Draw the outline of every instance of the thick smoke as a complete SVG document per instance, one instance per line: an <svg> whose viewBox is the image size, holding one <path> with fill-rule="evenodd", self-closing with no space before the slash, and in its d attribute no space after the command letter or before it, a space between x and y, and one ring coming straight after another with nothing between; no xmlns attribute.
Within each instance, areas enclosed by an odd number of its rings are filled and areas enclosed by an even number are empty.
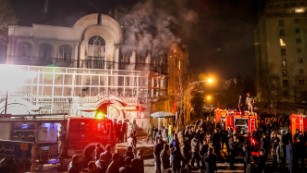
<svg viewBox="0 0 307 173"><path fill-rule="evenodd" d="M188 26L192 23L196 23L198 16L193 10L185 8L186 2L182 0L176 0L175 2L171 2L171 0L148 0L145 2L136 4L129 13L123 16L120 20L122 26L124 31L124 39L122 49L122 53L125 55L131 53L132 51L136 51L138 55L145 56L150 52L153 56L157 56L165 54L173 42L181 42L181 40L189 34L185 31L189 30Z"/></svg>

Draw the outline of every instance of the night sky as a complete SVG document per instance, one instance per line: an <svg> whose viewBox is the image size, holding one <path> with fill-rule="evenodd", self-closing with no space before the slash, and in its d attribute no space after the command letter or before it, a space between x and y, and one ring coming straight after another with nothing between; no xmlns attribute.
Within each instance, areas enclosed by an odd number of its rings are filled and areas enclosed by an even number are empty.
<svg viewBox="0 0 307 173"><path fill-rule="evenodd" d="M99 12L105 14L119 6L128 7L132 15L134 10L145 8L143 5L148 1L152 1L152 8L157 10L151 14L144 15L154 15L159 12L160 16L166 15L174 17L176 20L171 20L172 26L170 30L177 41L179 40L189 46L190 60L190 67L194 73L214 73L224 78L237 77L238 75L254 77L255 69L253 43L253 30L263 10L264 4L264 0L49 0L48 16L44 19L43 12L44 0L10 0L16 12L19 19L19 25L24 25L31 26L32 23L57 25L64 26L71 26L81 17L87 14Z"/></svg>

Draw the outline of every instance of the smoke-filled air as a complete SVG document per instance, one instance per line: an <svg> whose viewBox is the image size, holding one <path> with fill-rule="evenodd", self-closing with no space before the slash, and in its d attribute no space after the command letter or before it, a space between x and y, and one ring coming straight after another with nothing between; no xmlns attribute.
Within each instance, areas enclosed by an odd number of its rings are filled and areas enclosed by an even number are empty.
<svg viewBox="0 0 307 173"><path fill-rule="evenodd" d="M132 7L131 11L124 15L120 20L124 33L124 39L122 48L122 52L124 55L133 51L136 51L138 55L145 56L150 53L154 56L158 56L162 55L166 53L170 45L174 42L181 42L183 38L188 36L189 26L197 21L197 13L190 9L185 8L187 1L185 0L177 0L174 2L171 0L148 0L145 2L139 3Z"/></svg>

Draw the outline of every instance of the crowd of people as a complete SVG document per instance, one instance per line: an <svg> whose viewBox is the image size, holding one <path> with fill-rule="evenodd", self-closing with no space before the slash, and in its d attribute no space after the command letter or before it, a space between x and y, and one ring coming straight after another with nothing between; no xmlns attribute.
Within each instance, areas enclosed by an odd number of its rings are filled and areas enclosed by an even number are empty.
<svg viewBox="0 0 307 173"><path fill-rule="evenodd" d="M95 156L93 160L89 161L87 164L87 169L83 169L83 162L79 155L73 155L71 161L68 165L67 173L78 173L83 170L83 172L96 173L144 173L144 161L142 155L142 150L138 150L135 152L131 146L127 147L127 151L122 154L116 149L113 153L110 147L112 146L108 145L104 148L98 144L97 145L94 152Z"/></svg>
<svg viewBox="0 0 307 173"><path fill-rule="evenodd" d="M230 169L236 169L234 163L239 162L241 157L244 164L244 172L249 173L262 173L271 170L291 173L296 170L300 171L305 169L305 160L306 152L307 132L300 132L298 129L293 138L289 130L280 130L278 125L269 121L261 121L255 131L251 134L244 135L234 132L237 130L230 126L224 128L219 123L215 124L201 119L196 121L194 124L187 125L182 129L178 129L176 134L172 128L163 127L158 130L154 130L152 134L155 144L153 153L155 162L155 173L174 172L172 173L187 172L199 169L201 173L212 173L217 170L216 161L224 162L229 164ZM272 160L273 164L268 164L268 156ZM237 158L236 156L242 156Z"/></svg>

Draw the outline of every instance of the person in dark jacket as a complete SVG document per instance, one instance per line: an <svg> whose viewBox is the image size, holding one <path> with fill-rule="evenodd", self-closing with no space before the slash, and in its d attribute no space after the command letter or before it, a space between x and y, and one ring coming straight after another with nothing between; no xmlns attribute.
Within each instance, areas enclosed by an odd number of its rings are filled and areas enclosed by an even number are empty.
<svg viewBox="0 0 307 173"><path fill-rule="evenodd" d="M251 154L250 149L247 143L245 143L243 147L243 153L244 167L244 173L246 172L246 169L248 163L249 165Z"/></svg>
<svg viewBox="0 0 307 173"><path fill-rule="evenodd" d="M182 165L184 166L189 164L190 158L191 146L190 146L188 138L185 137L183 140L182 144L180 145L180 149L182 157Z"/></svg>
<svg viewBox="0 0 307 173"><path fill-rule="evenodd" d="M209 148L206 138L203 139L203 144L202 144L200 152L201 158L201 173L205 173L205 167L206 169L205 164L205 158Z"/></svg>
<svg viewBox="0 0 307 173"><path fill-rule="evenodd" d="M244 172L249 173L258 173L256 167L257 163L256 165L256 156L251 156L250 160L250 164L249 162L246 168L246 171Z"/></svg>
<svg viewBox="0 0 307 173"><path fill-rule="evenodd" d="M260 149L259 151L259 155L257 164L258 170L259 173L264 173L266 168L266 162L265 164L266 160L264 150L265 149Z"/></svg>
<svg viewBox="0 0 307 173"><path fill-rule="evenodd" d="M118 153L114 153L112 157L112 160L110 164L107 169L106 173L119 173L120 164L119 161L120 155Z"/></svg>
<svg viewBox="0 0 307 173"><path fill-rule="evenodd" d="M111 145L107 145L106 148L106 152L105 150L102 154L101 152L100 158L104 160L106 163L107 167L108 167L112 160Z"/></svg>
<svg viewBox="0 0 307 173"><path fill-rule="evenodd" d="M214 173L214 172L216 169L216 156L213 152L213 148L211 147L210 147L206 155L205 160L206 173Z"/></svg>
<svg viewBox="0 0 307 173"><path fill-rule="evenodd" d="M219 158L220 153L221 143L221 141L218 129L215 129L215 130L212 136L212 144L214 148L215 152Z"/></svg>
<svg viewBox="0 0 307 173"><path fill-rule="evenodd" d="M99 160L100 158L100 154L104 152L104 148L99 144L97 144L94 151L95 155L95 161Z"/></svg>
<svg viewBox="0 0 307 173"><path fill-rule="evenodd" d="M288 164L288 169L290 173L294 172L293 171L293 149L291 141L289 140L288 144L286 146L286 160Z"/></svg>
<svg viewBox="0 0 307 173"><path fill-rule="evenodd" d="M162 149L163 151L163 146L164 144L161 138L159 137L157 137L155 146L154 147L154 151L153 151L155 163L155 173L162 173L161 170L161 160L160 156Z"/></svg>
<svg viewBox="0 0 307 173"><path fill-rule="evenodd" d="M135 172L136 173L144 173L144 160L142 154L143 156L143 152L142 150L138 150L135 158L133 160L132 158L131 165L132 167Z"/></svg>
<svg viewBox="0 0 307 173"><path fill-rule="evenodd" d="M76 155L73 155L72 158L71 162L68 164L68 168L67 173L79 173L80 169L79 171L80 168L79 161L80 156Z"/></svg>
<svg viewBox="0 0 307 173"><path fill-rule="evenodd" d="M170 159L169 150L169 146L166 142L164 145L164 147L162 151L160 156L161 158L162 172L166 172L164 171L168 169L169 167L170 169Z"/></svg>
<svg viewBox="0 0 307 173"><path fill-rule="evenodd" d="M229 147L229 159L230 169L234 169L235 168L234 166L236 151L236 145L232 137L231 138L230 136L228 145Z"/></svg>
<svg viewBox="0 0 307 173"><path fill-rule="evenodd" d="M178 143L177 141L173 143L171 148L170 151L171 157L170 155L171 160L170 161L173 172L174 173L178 173L180 172L181 164L180 166L181 162L181 154L179 145L179 141Z"/></svg>

